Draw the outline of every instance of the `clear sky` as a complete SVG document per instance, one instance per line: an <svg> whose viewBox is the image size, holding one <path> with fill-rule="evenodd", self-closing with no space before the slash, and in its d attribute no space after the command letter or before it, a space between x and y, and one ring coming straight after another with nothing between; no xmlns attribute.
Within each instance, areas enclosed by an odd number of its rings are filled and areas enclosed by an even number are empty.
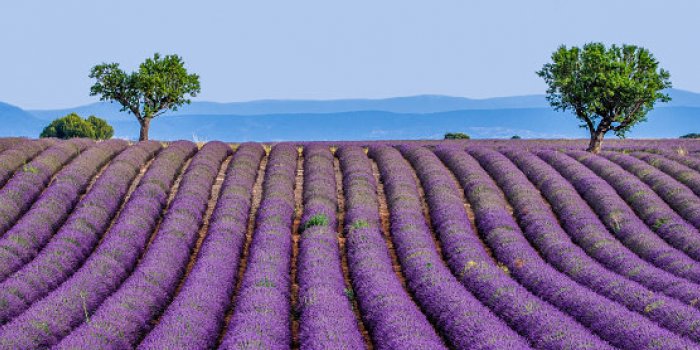
<svg viewBox="0 0 700 350"><path fill-rule="evenodd" d="M0 100L27 108L48 108L67 107L97 101L88 95L91 81L87 76L91 67L102 62L118 62L129 71L154 52L175 53L183 56L189 70L201 75L202 91L197 100L229 102L259 99L325 99L361 97L374 98L423 94L441 94L478 98L543 93L545 85L534 73L560 44L579 45L591 41L638 44L651 50L671 74L674 87L700 92L700 1L689 0L649 1L595 0L591 1L539 0L422 0L282 0L276 1L256 0L240 1L210 0L192 1L170 0L32 0L8 1L0 3Z"/></svg>

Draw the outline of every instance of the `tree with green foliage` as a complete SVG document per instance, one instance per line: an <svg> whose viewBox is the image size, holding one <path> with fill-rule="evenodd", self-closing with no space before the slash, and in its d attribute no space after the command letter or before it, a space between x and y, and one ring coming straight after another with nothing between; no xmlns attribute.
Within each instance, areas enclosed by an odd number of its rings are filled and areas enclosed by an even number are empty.
<svg viewBox="0 0 700 350"><path fill-rule="evenodd" d="M510 138L513 140L518 140L522 138L518 135L514 135Z"/></svg>
<svg viewBox="0 0 700 350"><path fill-rule="evenodd" d="M112 138L114 131L113 127L105 120L92 115L87 118L87 122L91 124L93 128L95 135L95 139L103 140Z"/></svg>
<svg viewBox="0 0 700 350"><path fill-rule="evenodd" d="M691 133L687 134L679 137L682 139L700 139L700 133Z"/></svg>
<svg viewBox="0 0 700 350"><path fill-rule="evenodd" d="M53 120L48 126L44 128L40 135L41 138L52 137L63 139L76 138L88 138L100 140L112 138L114 132L112 127L104 120L91 115L87 120L83 119L75 113L71 113L63 117Z"/></svg>
<svg viewBox="0 0 700 350"><path fill-rule="evenodd" d="M470 136L464 133L458 132L454 132L456 133L447 133L444 135L444 139L446 140L451 139L470 139Z"/></svg>
<svg viewBox="0 0 700 350"><path fill-rule="evenodd" d="M140 65L138 70L128 74L121 69L118 63L104 63L93 67L89 76L97 80L91 88L91 96L100 95L100 101L115 101L122 105L121 110L133 114L141 126L139 140L148 140L150 120L170 110L175 111L184 104L190 104L188 97L194 97L201 91L198 74L188 74L183 61L178 55L167 55L162 57L157 53Z"/></svg>
<svg viewBox="0 0 700 350"><path fill-rule="evenodd" d="M669 72L659 67L659 63L647 49L632 45L612 46L608 48L603 43L589 43L580 48L562 46L552 54L552 62L545 64L537 74L544 79L548 86L547 99L555 110L567 111L571 109L582 122L581 127L590 130L590 140L588 151L595 153L600 152L604 135L611 130L622 139L632 126L646 120L647 113L652 110L656 102L669 102L670 98L663 90L671 87Z"/></svg>

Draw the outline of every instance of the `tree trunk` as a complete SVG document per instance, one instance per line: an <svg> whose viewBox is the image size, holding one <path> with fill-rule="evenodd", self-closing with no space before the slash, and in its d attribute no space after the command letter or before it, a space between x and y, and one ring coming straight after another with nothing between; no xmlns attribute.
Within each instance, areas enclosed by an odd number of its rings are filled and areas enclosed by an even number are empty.
<svg viewBox="0 0 700 350"><path fill-rule="evenodd" d="M591 134L590 142L587 151L592 153L597 154L601 151L603 139L606 131L598 130Z"/></svg>
<svg viewBox="0 0 700 350"><path fill-rule="evenodd" d="M145 141L149 139L148 135L149 131L150 123L150 118L144 118L140 123L141 127L140 130L140 134L139 141Z"/></svg>

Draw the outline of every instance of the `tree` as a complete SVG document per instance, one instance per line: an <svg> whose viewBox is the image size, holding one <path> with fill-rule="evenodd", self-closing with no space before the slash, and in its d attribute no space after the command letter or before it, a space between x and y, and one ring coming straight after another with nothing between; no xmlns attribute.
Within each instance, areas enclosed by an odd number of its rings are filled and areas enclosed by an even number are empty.
<svg viewBox="0 0 700 350"><path fill-rule="evenodd" d="M510 138L513 140L518 140L522 138L518 135L514 135Z"/></svg>
<svg viewBox="0 0 700 350"><path fill-rule="evenodd" d="M121 111L126 111L134 115L141 126L139 140L148 140L150 120L170 110L175 111L184 104L189 104L190 100L186 96L195 97L200 91L199 77L195 74L188 74L183 61L178 55L167 55L162 57L157 53L142 63L137 71L127 74L120 68L118 63L103 63L92 68L90 78L96 79L96 83L91 87L91 96L100 95L100 101L115 101L122 105Z"/></svg>
<svg viewBox="0 0 700 350"><path fill-rule="evenodd" d="M631 45L605 47L603 43L589 43L580 48L562 46L552 54L552 62L545 64L537 74L544 79L548 86L547 99L555 110L567 111L571 109L582 122L581 127L590 130L590 140L588 151L595 153L600 151L604 136L608 131L612 131L619 137L623 139L632 126L645 120L648 113L654 106L657 101L668 102L671 98L662 90L671 87L669 71L659 68L659 63L647 49Z"/></svg>
<svg viewBox="0 0 700 350"><path fill-rule="evenodd" d="M455 132L457 133L447 133L444 135L444 139L446 140L451 139L470 139L469 135L459 132Z"/></svg>
<svg viewBox="0 0 700 350"><path fill-rule="evenodd" d="M86 121L75 113L71 113L63 117L54 120L41 132L40 137L54 137L62 139L77 138L108 139L112 137L113 133L113 128L104 120L91 115Z"/></svg>
<svg viewBox="0 0 700 350"><path fill-rule="evenodd" d="M682 139L700 139L700 133L691 133L687 134L679 137Z"/></svg>
<svg viewBox="0 0 700 350"><path fill-rule="evenodd" d="M87 122L91 124L95 134L95 138L101 140L113 138L112 137L114 133L114 130L112 126L108 124L106 120L99 118L93 115L92 115L87 118Z"/></svg>

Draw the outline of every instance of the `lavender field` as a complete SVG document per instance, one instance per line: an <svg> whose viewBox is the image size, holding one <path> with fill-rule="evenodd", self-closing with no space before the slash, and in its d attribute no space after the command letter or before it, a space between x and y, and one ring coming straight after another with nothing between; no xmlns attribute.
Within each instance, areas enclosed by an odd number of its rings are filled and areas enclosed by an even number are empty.
<svg viewBox="0 0 700 350"><path fill-rule="evenodd" d="M598 156L584 151L587 140L511 140L255 143L144 142L0 138L0 349L594 349L700 349L700 142L689 140L610 140Z"/></svg>

